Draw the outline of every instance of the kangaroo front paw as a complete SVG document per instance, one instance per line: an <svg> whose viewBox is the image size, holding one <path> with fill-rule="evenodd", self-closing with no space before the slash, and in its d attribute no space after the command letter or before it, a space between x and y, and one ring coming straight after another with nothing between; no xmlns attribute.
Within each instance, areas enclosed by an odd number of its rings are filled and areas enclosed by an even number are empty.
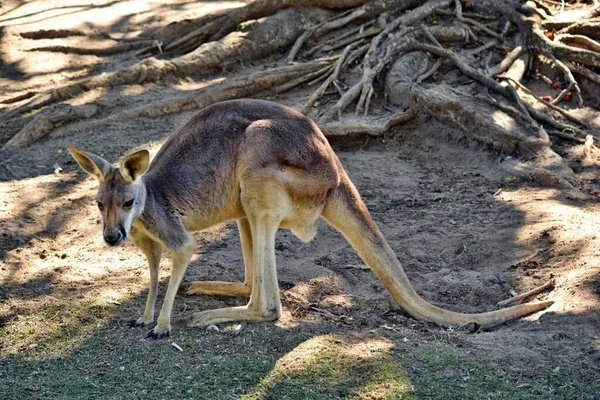
<svg viewBox="0 0 600 400"><path fill-rule="evenodd" d="M153 340L166 338L170 336L171 329L170 327L166 327L156 326L154 329L150 330L146 336L148 338L153 339Z"/></svg>
<svg viewBox="0 0 600 400"><path fill-rule="evenodd" d="M151 320L153 319L147 320L143 317L141 317L136 320L132 320L129 322L129 326L130 328L141 327L146 327L150 325L155 321Z"/></svg>

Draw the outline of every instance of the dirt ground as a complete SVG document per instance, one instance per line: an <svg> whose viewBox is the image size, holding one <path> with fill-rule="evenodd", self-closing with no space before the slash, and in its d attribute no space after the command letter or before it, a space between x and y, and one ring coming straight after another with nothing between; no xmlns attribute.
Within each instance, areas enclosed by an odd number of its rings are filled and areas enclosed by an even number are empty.
<svg viewBox="0 0 600 400"><path fill-rule="evenodd" d="M581 194L537 187L504 174L498 167L499 156L472 143L456 140L457 133L423 117L399 127L381 140L337 140L332 144L418 292L432 303L464 312L495 310L497 302L555 279L556 288L533 297L556 302L548 310L477 334L437 327L407 317L339 233L322 221L316 239L304 244L287 231L279 231L276 244L279 279L284 310L280 322L248 325L235 337L225 333L234 326L223 326L219 332L185 327L184 318L196 311L244 303L243 299L178 295L175 304L176 321L171 339L157 343L143 339L145 331L127 328L127 321L142 314L149 277L144 258L131 242L120 248L108 248L102 241L99 216L93 201L97 184L80 170L64 148L68 143L114 161L132 147L146 145L156 148L161 140L194 113L189 112L155 119L141 119L107 125L84 134L47 140L25 149L0 153L0 398L107 398L140 397L149 393L132 383L144 373L126 375L140 361L186 377L202 366L205 378L220 373L205 365L226 369L224 358L245 359L249 379L224 377L185 392L161 392L155 398L287 398L312 398L304 392L277 392L285 380L275 373L298 361L315 338L332 336L359 365L368 365L368 354L389 354L392 365L400 366L411 388L407 394L421 398L600 398L600 218L598 164L581 165L579 147L561 149L581 180ZM0 9L1 97L5 98L115 67L100 57L26 51L45 42L92 41L84 36L36 41L22 38L19 33L41 29L77 29L96 36L98 46L111 44L107 37L132 37L143 28L187 17L192 19L212 8L240 5L232 2L151 1L93 2L62 1L5 2ZM234 222L197 233L196 256L184 280L243 280L242 255ZM117 95L124 108L186 90L186 82L175 82L167 88L154 85L124 87ZM79 386L68 392L51 382L65 370ZM176 377L153 376L157 389L178 390ZM292 107L303 100L303 93L270 98ZM170 271L168 256L162 260L160 303ZM104 379L139 390L110 391L100 384ZM371 398L390 397L384 392L357 392L352 396ZM1 145L16 127L7 125L0 129ZM322 398L351 396L342 387ZM185 348L181 355L169 345L174 341ZM253 357L265 364L251 370ZM351 376L365 371L349 369ZM509 386L491 384L498 379Z"/></svg>

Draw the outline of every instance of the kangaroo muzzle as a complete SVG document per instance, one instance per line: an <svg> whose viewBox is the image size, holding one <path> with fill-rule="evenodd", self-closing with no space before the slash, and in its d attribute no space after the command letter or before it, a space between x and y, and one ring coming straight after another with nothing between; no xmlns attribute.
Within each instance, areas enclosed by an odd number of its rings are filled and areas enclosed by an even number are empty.
<svg viewBox="0 0 600 400"><path fill-rule="evenodd" d="M126 238L126 233L123 227L120 227L116 230L104 231L103 235L105 242L111 246L115 246L123 242Z"/></svg>

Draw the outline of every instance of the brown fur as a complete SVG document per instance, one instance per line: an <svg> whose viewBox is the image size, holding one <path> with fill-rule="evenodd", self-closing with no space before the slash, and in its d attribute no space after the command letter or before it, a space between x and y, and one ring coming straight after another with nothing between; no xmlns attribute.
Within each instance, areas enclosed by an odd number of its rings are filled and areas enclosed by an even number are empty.
<svg viewBox="0 0 600 400"><path fill-rule="evenodd" d="M170 136L148 167L148 152L144 150L125 156L117 169L98 156L68 148L82 167L101 181L97 199L103 206L104 235L114 242L122 231L129 235L148 258L151 272L150 290L144 314L135 325L153 324L157 287L158 265L163 247L171 252L173 260L172 274L156 327L149 334L156 338L169 335L172 304L195 247L190 233L229 220L238 220L246 273L245 283L213 282L192 282L187 293L250 296L247 306L206 311L193 315L190 325L198 325L240 320L259 321L276 319L282 314L275 264L274 239L278 228L290 228L301 240L308 241L315 237L317 220L321 216L343 233L403 309L416 318L454 326L470 323L492 325L548 307L552 302L533 303L481 314L464 314L448 311L429 304L415 292L392 250L371 217L360 196L322 133L312 121L294 110L274 103L256 100L237 100L218 103L199 112ZM123 204L135 197L135 205L128 210Z"/></svg>

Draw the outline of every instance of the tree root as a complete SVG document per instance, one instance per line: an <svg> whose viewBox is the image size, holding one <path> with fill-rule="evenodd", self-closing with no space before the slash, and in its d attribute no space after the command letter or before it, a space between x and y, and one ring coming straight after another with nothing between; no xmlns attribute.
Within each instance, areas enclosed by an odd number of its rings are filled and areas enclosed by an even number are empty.
<svg viewBox="0 0 600 400"><path fill-rule="evenodd" d="M476 70L462 61L460 57L455 53L449 50L440 47L417 43L413 43L406 48L409 50L415 50L426 51L448 59L464 74L482 84L486 87L497 92L502 95L510 101L514 101L523 114L528 115L528 112L526 107L512 88L508 86L506 87L501 85L496 81Z"/></svg>
<svg viewBox="0 0 600 400"><path fill-rule="evenodd" d="M399 26L408 26L422 20L432 14L438 9L450 4L450 0L429 0L424 4L397 18L386 26L386 28L373 39L367 52L363 66L363 74L359 82L349 89L334 106L329 109L323 117L324 121L332 120L336 115L339 119L343 111L353 102L358 98L358 103L356 109L357 113L368 113L368 108L365 108L368 99L372 93L372 83L375 78L390 61L397 52L405 48L412 39L412 31L405 28L398 33L392 34ZM379 45L386 38L383 48L380 52Z"/></svg>
<svg viewBox="0 0 600 400"><path fill-rule="evenodd" d="M550 109L559 113L568 119L574 122L580 126L590 129L590 126L584 121L576 117L567 111L557 106L553 103L545 100L537 96L529 89L527 87L517 80L507 77L510 81L514 82L517 86L531 96L536 100ZM576 131L578 129L573 127L562 124L555 121L556 123L551 125L554 127L563 130L567 129ZM542 122L550 122L546 120Z"/></svg>
<svg viewBox="0 0 600 400"><path fill-rule="evenodd" d="M574 189L574 186L569 181L557 174L545 168L532 165L511 158L499 164L502 170L512 175L522 179L535 182L543 186L565 189Z"/></svg>
<svg viewBox="0 0 600 400"><path fill-rule="evenodd" d="M232 8L225 8L202 16L192 20L185 20L169 24L169 25L158 27L153 27L146 30L139 34L138 38L142 40L150 39L151 40L156 40L162 43L170 43L183 37L200 27L205 25L215 20L216 18L224 16L231 12ZM149 48L143 49L136 53L137 56L141 56L148 55L155 51L156 46L150 46Z"/></svg>
<svg viewBox="0 0 600 400"><path fill-rule="evenodd" d="M566 62L565 63L565 64L569 69L578 74L582 76L599 85L600 85L600 75L597 74L584 67L572 63Z"/></svg>
<svg viewBox="0 0 600 400"><path fill-rule="evenodd" d="M513 64L521 55L525 53L526 49L522 46L517 46L507 54L505 58L498 64L494 67L489 69L486 73L490 76L496 76L508 70Z"/></svg>
<svg viewBox="0 0 600 400"><path fill-rule="evenodd" d="M501 165L504 170L547 186L572 188L572 172L563 159L552 150L549 134L581 144L590 125L553 103L568 101L567 93L580 94L574 73L600 85L600 45L592 39L598 30L596 20L583 21L576 15L598 15L599 7L587 9L580 7L557 14L539 2L478 0L473 3L477 13L463 12L464 1L451 0L256 0L241 7L224 10L184 23L178 23L144 32L134 41L121 41L114 48L96 49L62 46L45 46L30 51L56 51L104 56L140 49L143 55L164 51L165 55L187 53L173 58L149 58L128 68L83 80L39 94L31 93L5 100L4 104L16 103L31 97L31 101L4 114L0 120L73 98L88 90L149 82L160 82L168 77L206 76L243 63L287 51L289 65L296 59L311 60L324 55L329 58L276 68L214 83L185 95L119 111L104 98L79 106L59 104L43 110L3 147L9 149L26 145L46 137L57 137L83 132L102 125L128 119L161 116L205 107L215 102L240 97L270 97L302 85L317 85L300 110L318 115L326 111L319 124L327 136L358 134L381 136L391 127L420 113L429 115L462 135L503 153L531 158L534 164L509 159ZM532 93L521 81L533 57L546 57L563 74L566 88L550 103ZM356 113L366 116L376 99L383 98L411 110L383 119L356 120L325 124L355 103ZM437 74L434 80L452 81L461 88L421 83L449 63L462 73ZM455 45L451 51L440 44L449 41L477 42L467 50ZM326 110L314 106L327 97L339 100ZM377 96L381 87L378 78L388 69L385 79L386 96ZM357 65L363 68L355 76L353 69ZM299 6L323 8L296 10ZM344 79L358 77L345 86ZM511 50L505 57L498 52ZM550 84L558 88L555 78ZM49 35L71 34L56 32Z"/></svg>
<svg viewBox="0 0 600 400"><path fill-rule="evenodd" d="M49 137L60 137L88 131L99 126L123 120L143 117L147 118L178 113L194 109L202 109L215 102L247 96L254 93L267 91L271 87L276 87L296 75L305 76L309 70L324 66L325 62L303 64L275 69L270 71L257 73L244 78L237 78L225 83L218 83L202 89L191 95L154 103L132 110L112 115L106 118L78 124L66 129L58 130L51 133ZM334 137L354 135L382 136L393 127L413 119L417 113L408 111L396 113L386 118L379 118L367 123L363 121L323 124L318 125L326 137ZM21 147L25 142L20 142L12 147ZM46 119L45 123L52 122Z"/></svg>
<svg viewBox="0 0 600 400"><path fill-rule="evenodd" d="M25 100L29 99L37 94L37 92L29 91L26 92L16 96L4 99L0 101L0 104L11 104Z"/></svg>
<svg viewBox="0 0 600 400"><path fill-rule="evenodd" d="M309 98L301 109L300 112L307 114L317 100L323 95L330 85L334 83L337 80L341 70L341 68L348 54L358 43L353 43L346 47L337 61L334 69L332 73L326 80Z"/></svg>
<svg viewBox="0 0 600 400"><path fill-rule="evenodd" d="M211 22L199 28L185 36L166 45L164 50L168 52L185 53L191 51L203 44L209 42L219 40L234 31L243 22L270 16L282 10L299 6L298 1L292 0L256 0L217 18ZM316 7L328 9L347 8L351 8L363 4L366 0L304 0L301 2L303 7Z"/></svg>
<svg viewBox="0 0 600 400"><path fill-rule="evenodd" d="M316 29L314 33L314 37L319 37L329 32L343 27L355 21L365 21L375 19L384 12L391 13L398 13L421 5L426 1L422 0L371 0L371 1L354 10L350 13L340 18L337 18L324 24Z"/></svg>
<svg viewBox="0 0 600 400"><path fill-rule="evenodd" d="M5 150L26 146L47 136L54 137L60 137L91 130L96 127L122 120L144 117L154 117L173 114L194 109L200 109L216 102L242 97L253 96L262 92L268 91L280 85L284 85L295 79L302 79L306 80L309 75L331 65L331 60L323 60L273 69L231 79L226 79L198 90L189 95L156 102L110 115L104 118L85 122L57 129L61 126L98 115L105 110L96 103L79 106L70 106L48 115L39 116L26 126L1 149Z"/></svg>
<svg viewBox="0 0 600 400"><path fill-rule="evenodd" d="M152 46L155 41L149 40L141 40L141 41L125 43L109 47L101 48L91 48L67 46L49 46L37 47L27 50L31 52L36 51L58 52L62 53L71 54L107 56L118 54L149 47Z"/></svg>
<svg viewBox="0 0 600 400"><path fill-rule="evenodd" d="M338 123L320 124L318 125L326 137L335 137L351 135L381 136L387 132L393 127L402 123L410 121L416 117L416 113L411 111L404 112L398 112L387 118L377 121L369 121L369 123L360 122L352 123Z"/></svg>
<svg viewBox="0 0 600 400"><path fill-rule="evenodd" d="M331 65L328 65L315 72L299 77L279 86L275 87L272 91L273 94L279 94L288 91L305 83L310 86L316 83L321 80L331 72L335 67Z"/></svg>
<svg viewBox="0 0 600 400"><path fill-rule="evenodd" d="M584 35L588 37L596 39L600 39L600 21L584 21L580 22L568 23L567 26L559 31L560 34L577 34ZM541 25L546 29L553 30L553 21L544 21Z"/></svg>
<svg viewBox="0 0 600 400"><path fill-rule="evenodd" d="M59 107L58 111L53 112L50 116L43 112L37 116L27 125L7 142L2 148L2 150L8 150L21 147L26 147L44 137L57 128L70 122L90 118L98 113L100 110L98 105L91 104L89 105Z"/></svg>
<svg viewBox="0 0 600 400"><path fill-rule="evenodd" d="M456 15L459 21L466 23L475 27L479 30L486 33L490 36L495 38L502 42L504 41L504 37L500 34L499 34L488 28L484 25L473 19L463 16L462 10L462 6L460 0L454 0L455 5L455 9Z"/></svg>
<svg viewBox="0 0 600 400"><path fill-rule="evenodd" d="M280 85L286 85L291 78L307 81L312 73L321 72L330 61L321 61L284 67L257 73L244 77L216 83L197 91L190 95L153 103L104 118L81 123L58 130L57 128L68 123L83 119L87 119L97 115L103 111L97 105L69 106L51 115L40 115L4 146L2 150L7 150L26 146L47 136L56 138L88 131L99 126L119 121L143 117L147 118L167 115L195 109L201 109L219 101L242 97L275 89ZM319 125L326 137L333 137L352 135L358 135L381 136L398 124L409 121L417 115L413 111L396 113L386 118L379 118L368 123L362 122L348 122L332 124Z"/></svg>
<svg viewBox="0 0 600 400"><path fill-rule="evenodd" d="M40 39L48 39L63 38L75 36L86 36L82 31L69 29L47 30L42 29L42 30L33 31L25 32L20 33L20 36L27 39L39 40Z"/></svg>
<svg viewBox="0 0 600 400"><path fill-rule="evenodd" d="M600 52L600 44L586 36L581 35L565 34L558 34L560 35L555 35L555 39L566 45L571 45L595 52Z"/></svg>
<svg viewBox="0 0 600 400"><path fill-rule="evenodd" d="M86 91L103 88L150 82L157 82L167 76L177 76L182 77L207 75L221 70L242 60L249 60L258 59L279 51L291 45L301 33L307 22L303 13L295 10L285 10L255 25L246 35L232 34L218 41L207 44L192 53L169 61L149 58L126 69L107 74L97 76L37 95L29 102L4 114L0 120L4 120L39 108L54 103L72 98Z"/></svg>

